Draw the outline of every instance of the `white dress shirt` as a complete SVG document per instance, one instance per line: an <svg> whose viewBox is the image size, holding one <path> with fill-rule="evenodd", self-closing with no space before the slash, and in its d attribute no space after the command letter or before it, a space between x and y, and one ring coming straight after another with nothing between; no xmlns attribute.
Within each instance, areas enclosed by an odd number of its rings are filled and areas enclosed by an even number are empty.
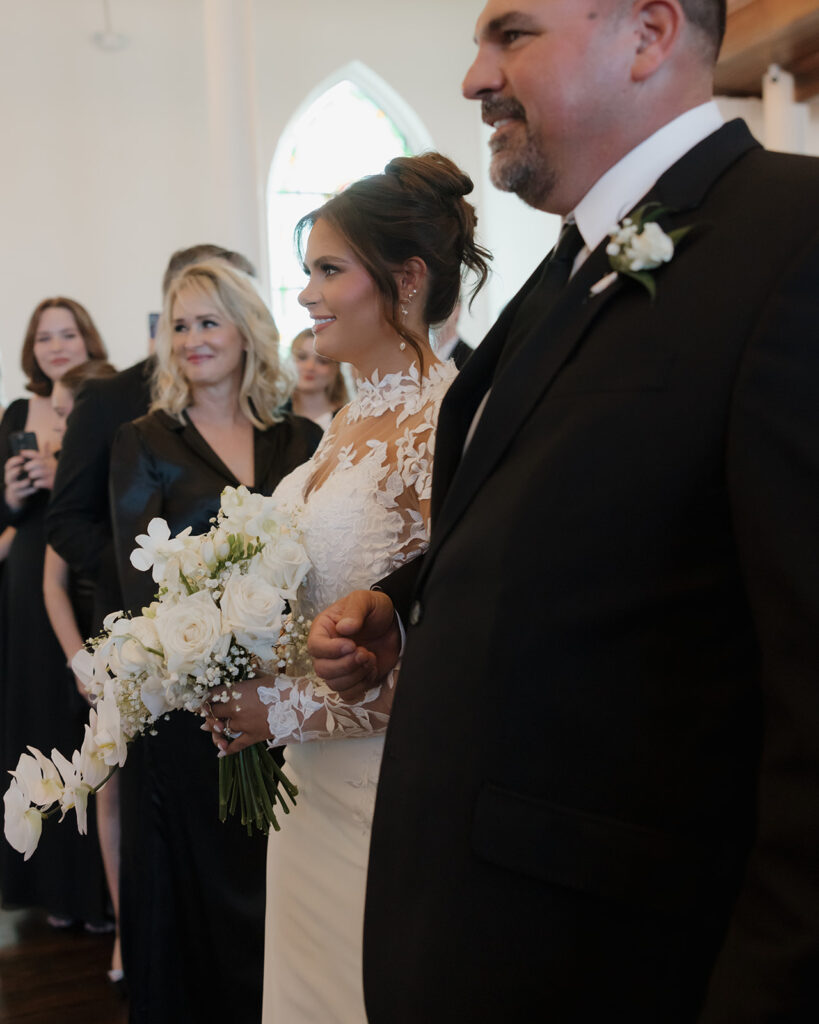
<svg viewBox="0 0 819 1024"><path fill-rule="evenodd" d="M664 172L696 145L721 127L725 120L713 100L689 110L668 123L637 146L606 172L592 187L565 220L574 219L585 244L574 261L573 274L616 225L651 189ZM488 390L475 413L464 444L464 452L470 443L489 397Z"/></svg>
<svg viewBox="0 0 819 1024"><path fill-rule="evenodd" d="M709 101L682 114L664 126L632 150L600 178L586 194L569 216L575 220L585 245L579 253L574 268L574 272L650 189L665 172L692 148L719 129L724 122L716 103Z"/></svg>

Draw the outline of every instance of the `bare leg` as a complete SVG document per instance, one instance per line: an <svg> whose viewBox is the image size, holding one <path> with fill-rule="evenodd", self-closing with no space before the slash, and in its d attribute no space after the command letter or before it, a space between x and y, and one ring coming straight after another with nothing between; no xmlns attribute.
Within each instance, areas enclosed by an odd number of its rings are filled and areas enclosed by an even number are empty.
<svg viewBox="0 0 819 1024"><path fill-rule="evenodd" d="M111 963L111 972L120 972L122 968L119 933L119 875L120 853L119 798L119 777L115 773L97 795L97 824L100 848L108 887L114 912L117 928Z"/></svg>

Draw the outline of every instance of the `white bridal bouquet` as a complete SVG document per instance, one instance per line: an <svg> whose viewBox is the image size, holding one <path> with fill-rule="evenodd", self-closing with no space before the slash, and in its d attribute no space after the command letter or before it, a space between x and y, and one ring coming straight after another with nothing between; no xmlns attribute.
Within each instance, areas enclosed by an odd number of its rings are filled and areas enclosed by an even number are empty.
<svg viewBox="0 0 819 1024"><path fill-rule="evenodd" d="M50 759L34 747L21 756L4 799L6 839L28 859L36 849L45 817L75 809L79 832L86 833L86 802L126 760L129 743L172 710L200 713L210 702L230 699L230 684L253 676L256 669L275 672L285 669L296 652L302 652L307 622L285 613L287 601L293 601L310 566L293 515L278 508L275 499L230 486L223 491L220 509L208 534L191 535L190 527L172 539L166 521L154 518L130 558L134 567L151 573L159 588L153 603L134 617L116 611L106 618L102 635L89 640L73 661L74 670L84 683L93 701L82 747L68 759L55 749ZM263 742L219 762L219 808L222 821L238 807L248 832L280 828L275 813L277 802L286 814L297 793Z"/></svg>

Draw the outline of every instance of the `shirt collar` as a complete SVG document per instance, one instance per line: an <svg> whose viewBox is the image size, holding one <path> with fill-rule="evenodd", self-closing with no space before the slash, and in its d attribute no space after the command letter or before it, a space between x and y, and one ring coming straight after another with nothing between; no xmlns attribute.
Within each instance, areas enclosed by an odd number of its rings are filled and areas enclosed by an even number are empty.
<svg viewBox="0 0 819 1024"><path fill-rule="evenodd" d="M713 100L687 111L668 123L632 150L600 178L579 203L573 213L587 250L591 252L600 244L614 226L646 195L661 176L688 151L723 125L724 121L716 104Z"/></svg>

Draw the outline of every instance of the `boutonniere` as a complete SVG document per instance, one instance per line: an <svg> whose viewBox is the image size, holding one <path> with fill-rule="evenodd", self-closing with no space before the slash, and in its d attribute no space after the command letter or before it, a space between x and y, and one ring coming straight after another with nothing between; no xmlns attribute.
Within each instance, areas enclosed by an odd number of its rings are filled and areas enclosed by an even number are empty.
<svg viewBox="0 0 819 1024"><path fill-rule="evenodd" d="M603 291L620 275L630 277L645 287L653 301L656 294L656 284L652 272L673 258L676 246L694 226L688 226L666 233L656 221L669 209L656 202L650 202L638 209L609 232L610 239L606 251L612 271L591 288L590 294L596 295Z"/></svg>

